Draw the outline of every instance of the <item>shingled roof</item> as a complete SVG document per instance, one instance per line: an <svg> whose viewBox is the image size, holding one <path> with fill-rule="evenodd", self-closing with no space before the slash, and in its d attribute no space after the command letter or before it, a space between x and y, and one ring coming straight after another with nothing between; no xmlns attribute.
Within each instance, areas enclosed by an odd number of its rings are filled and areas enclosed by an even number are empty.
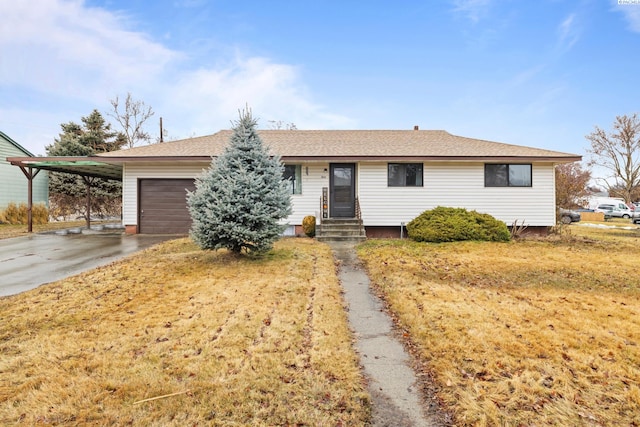
<svg viewBox="0 0 640 427"><path fill-rule="evenodd" d="M516 159L523 161L549 161L561 163L581 160L581 156L573 154L457 136L442 130L259 130L259 135L272 152L281 156L283 160L380 160L384 159L443 160L487 160ZM233 131L223 130L211 135L155 144L100 154L99 157L108 157L114 161L149 160L181 160L210 158L220 155L228 143Z"/></svg>

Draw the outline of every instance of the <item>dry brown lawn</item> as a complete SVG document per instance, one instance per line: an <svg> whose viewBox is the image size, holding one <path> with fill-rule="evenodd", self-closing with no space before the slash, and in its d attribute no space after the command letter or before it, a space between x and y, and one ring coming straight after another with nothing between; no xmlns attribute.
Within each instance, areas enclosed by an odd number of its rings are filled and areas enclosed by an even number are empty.
<svg viewBox="0 0 640 427"><path fill-rule="evenodd" d="M225 251L207 252L199 250L186 238L165 243L119 262L15 296L0 298L0 425L148 425L153 426L234 425L364 425L370 418L370 403L354 351L331 252L328 246L306 239L283 239L268 256L260 259L234 257Z"/></svg>
<svg viewBox="0 0 640 427"><path fill-rule="evenodd" d="M640 425L640 237L638 229L600 229L572 226L563 237L502 243L471 242L440 244L419 244L406 241L370 241L359 247L359 255L365 262L371 277L428 371L436 381L440 401L454 413L457 425L500 426L631 426Z"/></svg>

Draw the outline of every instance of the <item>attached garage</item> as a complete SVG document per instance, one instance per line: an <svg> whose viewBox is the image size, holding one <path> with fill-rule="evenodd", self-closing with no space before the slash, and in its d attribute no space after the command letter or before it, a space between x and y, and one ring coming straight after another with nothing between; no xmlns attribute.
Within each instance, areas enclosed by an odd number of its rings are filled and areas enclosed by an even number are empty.
<svg viewBox="0 0 640 427"><path fill-rule="evenodd" d="M147 234L188 234L191 224L191 220L187 206L187 191L192 191L196 188L194 179L138 179L139 187L138 191L139 197L139 232Z"/></svg>

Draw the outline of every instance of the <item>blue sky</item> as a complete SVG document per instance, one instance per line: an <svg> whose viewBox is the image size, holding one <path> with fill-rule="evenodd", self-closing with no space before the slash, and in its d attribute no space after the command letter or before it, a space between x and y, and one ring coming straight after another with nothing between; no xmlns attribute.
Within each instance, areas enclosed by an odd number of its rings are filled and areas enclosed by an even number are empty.
<svg viewBox="0 0 640 427"><path fill-rule="evenodd" d="M608 130L617 115L640 112L640 4L618 4L618 0L541 0L535 1L497 0L403 1L307 0L236 1L174 0L41 0L37 2L9 1L0 2L0 130L37 155L60 134L60 123L78 122L95 108L105 114L111 110L109 100L128 93L155 109L147 130L156 138L159 133L158 119L162 116L169 140L209 134L230 126L241 108L249 104L263 129L271 127L271 120L293 123L300 129L413 129L443 129L459 135L586 155L588 144L584 137L597 125Z"/></svg>

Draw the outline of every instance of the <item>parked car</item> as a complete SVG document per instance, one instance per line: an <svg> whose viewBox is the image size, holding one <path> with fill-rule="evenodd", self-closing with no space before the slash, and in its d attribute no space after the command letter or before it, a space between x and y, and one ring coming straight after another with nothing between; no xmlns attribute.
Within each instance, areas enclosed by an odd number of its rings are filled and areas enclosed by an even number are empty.
<svg viewBox="0 0 640 427"><path fill-rule="evenodd" d="M628 219L629 218L635 218L634 212L627 206L623 203L616 205L610 204L601 204L596 207L595 212L602 212L611 216L612 217L616 217Z"/></svg>
<svg viewBox="0 0 640 427"><path fill-rule="evenodd" d="M560 211L560 221L564 224L569 224L573 222L579 222L581 219L581 214L578 212L571 210L560 208L559 213Z"/></svg>

